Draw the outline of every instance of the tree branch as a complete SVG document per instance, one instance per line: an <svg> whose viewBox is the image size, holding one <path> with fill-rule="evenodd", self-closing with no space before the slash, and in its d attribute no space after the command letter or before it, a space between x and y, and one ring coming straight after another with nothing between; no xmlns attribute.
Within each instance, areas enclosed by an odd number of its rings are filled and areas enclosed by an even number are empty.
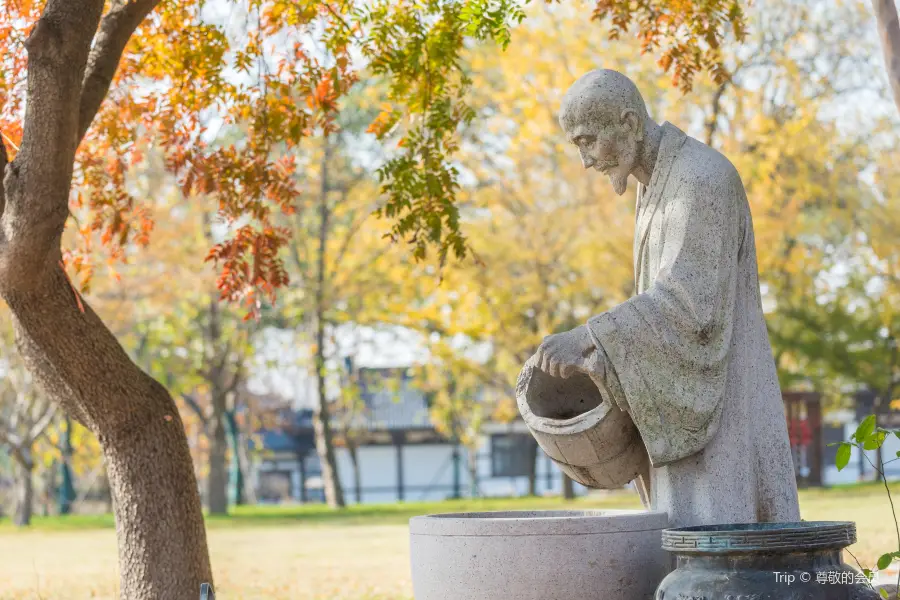
<svg viewBox="0 0 900 600"><path fill-rule="evenodd" d="M188 394L182 394L182 397L187 405L199 418L204 429L206 428L209 420L207 416L195 398Z"/></svg>
<svg viewBox="0 0 900 600"><path fill-rule="evenodd" d="M32 426L29 431L27 439L31 442L33 442L41 436L54 419L57 413L57 406L51 402L47 402L44 413Z"/></svg>
<svg viewBox="0 0 900 600"><path fill-rule="evenodd" d="M10 446L11 451L15 451L17 449L22 446L22 441L14 432L6 430L4 427L0 427L0 443Z"/></svg>
<svg viewBox="0 0 900 600"><path fill-rule="evenodd" d="M0 221L0 291L31 289L46 277L59 260L59 243L68 214L68 202L78 138L78 114L72 109L80 103L83 76L92 39L97 29L103 7L103 0L48 0L43 13L25 43L28 58L27 97L22 143L15 159L5 170L5 208Z"/></svg>
<svg viewBox="0 0 900 600"><path fill-rule="evenodd" d="M79 112L79 120L78 141L83 138L108 92L126 46L137 27L158 4L161 0L114 0L112 7L101 21L94 45L90 53L84 79Z"/></svg>

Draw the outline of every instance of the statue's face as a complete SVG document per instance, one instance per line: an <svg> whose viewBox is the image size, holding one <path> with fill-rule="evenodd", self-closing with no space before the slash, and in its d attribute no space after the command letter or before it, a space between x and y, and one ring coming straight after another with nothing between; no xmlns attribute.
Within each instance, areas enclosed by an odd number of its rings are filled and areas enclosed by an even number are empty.
<svg viewBox="0 0 900 600"><path fill-rule="evenodd" d="M614 123L607 126L602 126L584 119L562 119L568 140L578 148L584 168L592 168L606 174L609 178L616 193L620 195L624 194L627 188L627 180L636 164L638 155L638 142L633 132L624 122L621 127Z"/></svg>

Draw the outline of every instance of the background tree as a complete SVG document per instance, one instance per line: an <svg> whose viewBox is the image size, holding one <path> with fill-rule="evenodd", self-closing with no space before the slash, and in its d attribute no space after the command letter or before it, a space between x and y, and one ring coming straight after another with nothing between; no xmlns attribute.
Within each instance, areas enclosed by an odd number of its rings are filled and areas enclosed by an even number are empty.
<svg viewBox="0 0 900 600"><path fill-rule="evenodd" d="M346 373L344 361L352 358L356 350L352 347L359 328L384 325L393 321L398 305L396 295L399 281L405 276L409 257L403 249L385 243L383 225L373 216L387 201L369 167L384 155L365 130L378 111L371 108L373 96L378 95L379 85L347 95L342 113L336 120L337 131L306 147L304 155L296 158L302 174L298 185L304 198L315 198L316 202L284 219L291 234L286 268L292 282L282 291L280 306L272 312L279 325L295 327L312 350L311 370L316 384L316 407L314 419L318 457L322 465L326 499L331 506L343 506L344 500L334 454L334 436L331 421L336 421L353 460L352 437L362 407L353 390L354 373ZM336 377L352 387L331 398L329 380ZM386 298L392 298L395 303L387 305Z"/></svg>
<svg viewBox="0 0 900 600"><path fill-rule="evenodd" d="M44 435L57 413L57 407L46 394L42 394L12 346L10 333L7 329L0 356L0 368L2 375L0 382L0 443L8 453L16 467L15 477L16 487L13 515L13 524L27 527L30 523L35 502L34 491L34 470L38 461L36 444L40 437Z"/></svg>

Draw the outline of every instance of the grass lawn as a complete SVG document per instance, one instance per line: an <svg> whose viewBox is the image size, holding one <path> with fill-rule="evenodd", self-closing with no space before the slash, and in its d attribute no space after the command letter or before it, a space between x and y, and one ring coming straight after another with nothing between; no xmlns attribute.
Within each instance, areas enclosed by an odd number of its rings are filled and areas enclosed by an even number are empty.
<svg viewBox="0 0 900 600"><path fill-rule="evenodd" d="M432 513L480 510L575 508L637 508L637 497L623 492L581 499L569 505L556 498L500 499L362 506L335 513L319 506L242 507L226 518L208 518L209 540L219 597L224 600L251 599L282 600L409 600L411 595L406 521L413 515ZM25 599L80 600L86 598L116 598L117 581L115 536L111 516L77 516L37 518L32 528L22 532L0 522L0 600ZM859 542L850 550L868 567L880 552L889 550L895 538L893 521L883 487L864 485L801 492L801 509L805 520L856 520ZM900 484L894 486L900 498Z"/></svg>

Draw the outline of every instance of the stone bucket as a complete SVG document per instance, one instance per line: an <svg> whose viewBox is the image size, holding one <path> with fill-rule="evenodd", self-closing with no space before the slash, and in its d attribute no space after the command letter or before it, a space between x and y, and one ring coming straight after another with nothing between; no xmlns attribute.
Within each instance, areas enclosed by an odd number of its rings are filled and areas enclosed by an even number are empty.
<svg viewBox="0 0 900 600"><path fill-rule="evenodd" d="M553 377L529 362L520 373L516 390L518 409L531 433L546 454L572 479L589 488L606 489L621 488L639 476L649 473L650 465L646 450L637 429L629 415L604 398L589 376L580 373L567 378Z"/></svg>
<svg viewBox="0 0 900 600"><path fill-rule="evenodd" d="M582 511L559 511L458 513L415 517L410 520L410 545L413 588L415 600L551 600L648 600L667 572L668 560L661 548L661 533L668 523L668 516L662 512L586 510Z"/></svg>

